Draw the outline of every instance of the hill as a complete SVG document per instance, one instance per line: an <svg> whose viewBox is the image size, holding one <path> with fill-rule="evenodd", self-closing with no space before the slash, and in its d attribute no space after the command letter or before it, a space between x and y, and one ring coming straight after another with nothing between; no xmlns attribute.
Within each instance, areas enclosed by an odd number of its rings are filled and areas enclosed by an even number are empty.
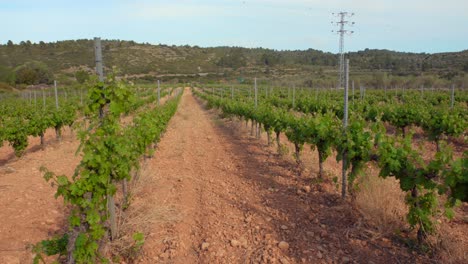
<svg viewBox="0 0 468 264"><path fill-rule="evenodd" d="M103 40L103 48L104 64L108 72L114 65L124 74L138 78L149 79L160 78L171 79L183 77L216 76L267 74L274 73L276 78L290 74L307 74L307 72L330 73L336 72L338 55L313 49L304 50L282 51L260 48L220 47L204 48L196 46L153 45L131 41L113 40ZM8 82L8 76L15 68L32 61L40 62L48 66L55 75L72 78L78 69L93 70L94 66L94 59L93 40L81 39L54 42L50 43L23 41L18 44L9 43L5 45L0 45L0 81ZM410 53L385 50L367 50L351 52L346 55L350 60L354 71L372 72L381 71L400 76L430 74L449 80L468 71L468 50L459 52L431 54L423 53Z"/></svg>

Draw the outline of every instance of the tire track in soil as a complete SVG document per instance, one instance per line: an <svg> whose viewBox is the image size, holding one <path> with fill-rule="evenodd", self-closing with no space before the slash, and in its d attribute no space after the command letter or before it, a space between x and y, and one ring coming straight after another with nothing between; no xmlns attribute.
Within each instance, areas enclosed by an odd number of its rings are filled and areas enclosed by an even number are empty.
<svg viewBox="0 0 468 264"><path fill-rule="evenodd" d="M394 244L387 239L370 242L369 235L373 232L349 204L341 201L338 195L331 194L313 185L310 191L297 191L305 185L305 180L294 176L294 165L266 148L262 142L247 136L247 131L239 122L223 121L216 118L214 113L203 109L203 104L192 96L190 90L186 89L177 112L171 121L154 157L148 163L149 181L145 190L135 201L142 203L151 203L154 211L164 207L171 208L161 221L153 224L137 263L347 263L385 263L389 262L410 263L421 263L427 261L408 253L405 248ZM287 241L289 248L279 248L279 241Z"/></svg>

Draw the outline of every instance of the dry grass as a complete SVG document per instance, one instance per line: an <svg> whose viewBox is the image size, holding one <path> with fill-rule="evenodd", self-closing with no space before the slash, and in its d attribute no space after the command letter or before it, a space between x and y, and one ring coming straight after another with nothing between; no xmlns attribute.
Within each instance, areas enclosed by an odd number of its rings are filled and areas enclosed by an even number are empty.
<svg viewBox="0 0 468 264"><path fill-rule="evenodd" d="M379 235L394 234L396 230L401 230L407 226L405 217L408 211L405 201L405 193L400 190L398 181L393 178L384 179L377 176L377 172L370 167L365 176L361 177L360 182L360 188L356 195L356 203L362 214L369 220L374 223L379 230ZM468 263L468 239L464 236L463 225L459 223L455 224L445 221L442 216L442 221L438 221L437 229L434 235L429 236L426 242L427 244L435 254L434 259L441 263L451 263L455 264L462 263ZM463 209L460 208L458 213L462 213Z"/></svg>
<svg viewBox="0 0 468 264"><path fill-rule="evenodd" d="M360 178L359 186L359 190L356 194L356 203L365 217L372 220L382 234L388 234L400 229L405 225L405 216L408 211L405 201L405 194L400 189L398 181L392 178L385 179L378 177L376 173L371 172Z"/></svg>
<svg viewBox="0 0 468 264"><path fill-rule="evenodd" d="M132 182L129 187L130 193L130 205L126 211L119 211L118 218L118 227L119 237L109 243L110 255L123 257L127 259L133 259L137 256L139 249L133 236L137 233L142 233L146 239L149 235L151 230L154 225L160 223L171 223L180 221L181 217L180 213L174 207L161 204L156 200L148 202L149 196L145 195L144 188L146 186L152 185L154 180L150 176L150 171L146 170L147 165L143 164L141 169L140 176L137 181ZM132 197L141 197L145 196L144 202L142 201L132 200Z"/></svg>
<svg viewBox="0 0 468 264"><path fill-rule="evenodd" d="M448 263L453 264L464 263L468 263L468 242L466 238L467 237L463 237L463 233L452 229L448 223L442 223L438 228L438 234L436 237L436 241L438 242L436 246L437 257L441 263Z"/></svg>

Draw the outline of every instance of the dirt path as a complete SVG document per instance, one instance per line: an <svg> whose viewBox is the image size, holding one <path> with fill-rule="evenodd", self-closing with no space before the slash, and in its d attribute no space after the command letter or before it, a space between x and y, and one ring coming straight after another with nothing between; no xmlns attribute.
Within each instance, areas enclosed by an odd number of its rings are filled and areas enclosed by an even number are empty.
<svg viewBox="0 0 468 264"><path fill-rule="evenodd" d="M371 240L372 232L352 207L342 202L338 196L324 192L313 186L307 186L303 179L294 176L294 165L266 148L262 142L247 136L246 130L237 122L226 122L216 119L214 114L204 110L202 104L194 98L190 91L186 89L177 113L171 121L166 134L162 140L154 158L149 162L144 191L134 199L136 204L152 204L148 209L163 213L158 221L153 221L139 263L342 263L350 262L365 263L404 263L425 262L387 239Z"/></svg>

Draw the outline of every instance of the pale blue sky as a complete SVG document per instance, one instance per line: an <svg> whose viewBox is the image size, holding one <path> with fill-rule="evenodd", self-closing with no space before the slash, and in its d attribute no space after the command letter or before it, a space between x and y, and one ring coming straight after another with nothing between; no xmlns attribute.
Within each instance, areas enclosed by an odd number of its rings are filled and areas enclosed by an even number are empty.
<svg viewBox="0 0 468 264"><path fill-rule="evenodd" d="M345 44L346 50L356 51L367 48L417 52L434 52L457 51L468 49L468 0L288 0L201 0L197 1L185 0L137 0L133 1L65 0L0 0L0 16L2 23L0 30L0 43L4 44L10 39L17 43L22 40L30 40L34 42L101 37L105 39L121 39L142 42L182 45L223 46L261 47L277 49L304 49L311 48L333 52L338 52L338 36L330 31L336 28L329 22L336 19L331 12L347 11L357 13L351 20L356 22L353 35L346 38Z"/></svg>

